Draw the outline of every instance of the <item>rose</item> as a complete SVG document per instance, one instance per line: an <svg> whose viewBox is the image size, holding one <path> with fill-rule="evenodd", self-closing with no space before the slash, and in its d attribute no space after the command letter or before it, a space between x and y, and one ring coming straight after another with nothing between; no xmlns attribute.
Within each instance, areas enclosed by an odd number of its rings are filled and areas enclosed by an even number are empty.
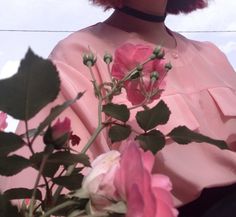
<svg viewBox="0 0 236 217"><path fill-rule="evenodd" d="M104 177L106 180L109 174L112 173L111 178L116 170L119 163L120 157L120 152L113 150L106 153L100 155L92 162L91 167L92 168L89 172L87 176L84 178L82 186L85 191L83 192L89 196L89 194L96 194L100 189L101 191L101 186L104 180Z"/></svg>
<svg viewBox="0 0 236 217"><path fill-rule="evenodd" d="M3 112L0 112L0 131L3 131L7 126L7 121L6 123L7 115L7 114Z"/></svg>
<svg viewBox="0 0 236 217"><path fill-rule="evenodd" d="M118 200L118 195L116 194L116 190L114 184L111 184L114 182L115 174L119 165L120 156L120 152L113 150L106 153L99 155L91 164L91 168L87 175L83 178L82 188L78 191L79 197L86 198L90 198L90 204L89 208L91 213L102 213L107 212L103 209L112 204L110 200Z"/></svg>
<svg viewBox="0 0 236 217"><path fill-rule="evenodd" d="M54 145L55 148L58 149L65 147L67 144L70 138L71 134L71 123L70 119L66 117L64 120L65 121L60 121L60 119L59 118L53 126L49 126L44 136L44 143L47 144Z"/></svg>
<svg viewBox="0 0 236 217"><path fill-rule="evenodd" d="M120 196L121 196L122 200L126 201L127 206L127 210L126 217L134 217L138 216L143 217L172 217L177 216L177 212L174 208L172 200L170 191L172 188L171 182L167 176L159 174L153 174L151 173L154 163L154 155L150 152L145 152L137 147L136 142L130 142L127 146L126 150L122 154L120 162L120 167L116 174L115 181L115 185Z"/></svg>
<svg viewBox="0 0 236 217"><path fill-rule="evenodd" d="M130 102L134 105L138 105L142 103L149 103L153 100L159 98L162 91L166 83L163 80L166 74L169 69L161 54L160 58L156 58L148 62L141 68L141 72L140 76L136 76L132 79L125 81L125 88L127 93L127 97ZM119 80L124 79L128 72L134 69L139 64L147 60L153 53L153 49L149 46L139 44L135 45L128 43L126 43L116 50L115 53L114 63L111 72L113 77ZM159 51L164 54L163 50Z"/></svg>
<svg viewBox="0 0 236 217"><path fill-rule="evenodd" d="M65 135L68 135L69 132L71 132L71 123L70 119L66 117L64 120L64 121L61 122L59 118L56 123L52 126L51 131L52 129L52 137L54 140L58 140L59 139Z"/></svg>
<svg viewBox="0 0 236 217"><path fill-rule="evenodd" d="M145 152L137 147L136 142L131 141L126 144L124 149L121 154L117 151L111 151L101 155L92 163L92 167L82 184L82 188L79 192L80 197L90 198L90 202L89 205L91 213L96 214L101 213L105 216L107 214L107 210L111 210L122 213L125 211L127 217L172 217L177 216L177 211L173 208L173 204L170 191L171 189L171 184L169 178L160 174L153 174L151 173L154 162L154 157L151 152ZM126 209L113 205L122 204L121 202L126 205Z"/></svg>

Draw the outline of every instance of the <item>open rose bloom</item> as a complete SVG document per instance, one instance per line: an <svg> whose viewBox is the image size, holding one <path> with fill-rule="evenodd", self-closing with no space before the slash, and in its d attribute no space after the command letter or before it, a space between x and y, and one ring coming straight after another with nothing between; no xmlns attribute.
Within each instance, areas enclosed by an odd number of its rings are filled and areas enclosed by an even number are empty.
<svg viewBox="0 0 236 217"><path fill-rule="evenodd" d="M159 98L161 93L165 86L165 82L163 80L165 77L168 70L166 63L164 59L157 59L157 58L151 61L150 61L144 65L142 70L140 76L133 79L127 80L125 83L125 88L127 93L127 97L130 102L134 105L138 105L144 102L149 104L153 100ZM112 76L118 80L122 80L125 76L139 64L147 60L153 53L153 49L149 46L140 44L135 45L133 44L127 43L119 47L115 52L114 63L112 69ZM157 75L155 80L155 76L152 75Z"/></svg>
<svg viewBox="0 0 236 217"><path fill-rule="evenodd" d="M114 150L101 155L93 161L91 169L83 181L82 188L78 193L81 197L90 198L89 206L89 212L92 214L100 214L107 216L110 211L123 214L127 217L175 217L178 213L175 208L174 209L170 191L172 187L169 178L160 174L152 174L152 169L154 162L154 155L150 152L145 152L139 148L135 142L132 141L127 143L124 149L121 153Z"/></svg>
<svg viewBox="0 0 236 217"><path fill-rule="evenodd" d="M0 131L3 131L7 126L7 121L6 123L7 115L7 114L3 112L0 112Z"/></svg>

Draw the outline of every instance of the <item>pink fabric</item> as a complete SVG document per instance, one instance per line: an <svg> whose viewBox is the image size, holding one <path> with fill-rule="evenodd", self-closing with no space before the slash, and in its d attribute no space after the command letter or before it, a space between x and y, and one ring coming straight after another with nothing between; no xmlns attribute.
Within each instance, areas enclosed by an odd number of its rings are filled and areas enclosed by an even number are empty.
<svg viewBox="0 0 236 217"><path fill-rule="evenodd" d="M7 114L3 112L0 111L0 131L3 131L7 126L8 125L6 119L7 121Z"/></svg>
<svg viewBox="0 0 236 217"><path fill-rule="evenodd" d="M178 43L176 49L166 51L166 58L170 60L173 66L166 79L166 89L161 98L169 105L172 115L167 125L159 127L167 134L173 127L184 124L191 128L214 138L226 140L232 148L236 148L236 75L223 53L210 43L191 41L176 33L172 33ZM81 137L80 149L96 127L97 115L96 109L97 101L92 93L89 71L82 63L82 53L91 49L96 53L98 58L95 73L96 78L100 81L110 80L103 59L104 52L114 53L115 48L126 42L154 45L142 40L138 34L123 31L103 23L99 23L93 26L72 34L67 38L59 43L53 51L50 57L57 66L60 71L63 83L61 94L57 102L75 97L78 91L86 91L85 96L63 114L72 120L72 130ZM196 198L203 188L230 184L236 181L236 154L228 150L223 151L211 145L193 143L186 146L181 146L168 140L168 145L157 155L155 163L155 171L169 176L173 184L173 191L176 205L184 204ZM25 170L21 176L17 176L10 180L0 178L0 186L4 189L17 185L32 186L32 179L24 177L32 177L32 170ZM90 150L90 156L95 156L110 149L107 143L107 135L105 130ZM116 102L128 104L125 94L115 99ZM31 126L38 124L37 120L48 112L48 108L32 121ZM136 129L140 131L139 127L135 124L133 112L131 122Z"/></svg>

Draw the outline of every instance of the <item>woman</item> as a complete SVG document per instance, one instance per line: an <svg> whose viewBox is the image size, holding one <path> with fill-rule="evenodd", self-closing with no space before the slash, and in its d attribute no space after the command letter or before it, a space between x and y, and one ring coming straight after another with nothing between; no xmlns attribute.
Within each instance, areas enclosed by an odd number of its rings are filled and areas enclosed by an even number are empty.
<svg viewBox="0 0 236 217"><path fill-rule="evenodd" d="M167 124L160 129L165 133L169 132L174 126L185 125L194 130L217 139L225 139L233 150L236 143L236 112L234 108L236 104L236 76L234 71L223 54L213 44L193 41L169 30L164 23L165 15L169 13L177 14L181 12L187 13L207 6L207 2L202 0L103 0L92 0L93 3L108 8L115 8L114 12L106 21L76 32L60 42L49 56L57 66L61 74L62 86L62 92L57 102L74 97L78 91L86 91L86 95L77 103L67 110L64 115L69 117L73 120L72 127L82 139L82 141L86 141L96 126L96 116L91 118L91 114L96 114L97 101L93 95L89 74L81 59L82 54L90 49L96 53L98 58L95 72L95 76L98 81L104 81L109 80L109 75L102 60L104 52L107 51L113 54L116 48L126 42L130 42L134 44L146 44L153 47L161 43L166 50L166 58L171 61L173 68L166 78L167 85L162 98L168 105L172 113L171 117ZM181 146L171 142L162 151L157 153L155 171L163 173L169 176L173 183L173 190L175 205L180 207L180 216L200 216L215 203L228 192L235 188L231 186L236 180L236 153L227 150L223 151L211 145L193 143L187 146ZM95 156L100 153L109 150L105 131L90 149L91 154ZM213 193L206 191L208 205L203 199L187 205L184 205L198 198L203 189L218 186L230 186L208 198ZM120 97L117 102L127 102L125 97ZM36 119L41 117L41 113L32 123L37 123Z"/></svg>
<svg viewBox="0 0 236 217"><path fill-rule="evenodd" d="M236 110L234 109L236 102L236 76L234 71L223 54L212 44L193 41L187 39L182 36L167 29L164 23L165 12L176 14L183 12L187 13L199 8L207 7L207 2L202 0L109 0L93 0L92 2L107 8L115 8L114 12L104 23L100 23L73 34L59 44L51 54L51 58L61 70L66 82L62 91L66 97L72 97L78 89L82 90L88 89L90 85L87 70L78 59L81 52L88 50L88 46L99 55L96 74L98 80L105 80L109 79L101 59L105 50L114 53L115 48L126 42L147 44L153 46L161 43L167 51L166 58L171 60L173 69L167 77L167 86L162 98L168 105L172 112L170 121L161 130L167 132L174 127L180 125L186 125L192 129L214 138L225 139L233 150L235 144ZM184 147L173 143L168 145L158 154L156 164L156 171L167 174L172 180L174 188L173 192L176 205L180 206L196 199L204 188L229 185L236 181L236 155L230 151L223 151L207 144L192 144ZM196 202L197 206L193 204L188 205L181 209L181 213L191 216L199 216L215 202L212 198L223 197L220 188L219 192L207 197L209 204L203 199ZM96 111L81 109L77 107L77 111L89 132L93 131L95 121L85 120L89 113L95 114ZM107 151L107 146L101 147L105 143L100 141L91 148L93 153ZM84 105L89 105L93 96L87 92L84 101ZM190 214L188 206L195 211ZM194 205L199 209L199 213L197 213ZM126 100L121 97L120 102ZM158 15L158 17L149 15ZM214 191L218 192L218 188Z"/></svg>

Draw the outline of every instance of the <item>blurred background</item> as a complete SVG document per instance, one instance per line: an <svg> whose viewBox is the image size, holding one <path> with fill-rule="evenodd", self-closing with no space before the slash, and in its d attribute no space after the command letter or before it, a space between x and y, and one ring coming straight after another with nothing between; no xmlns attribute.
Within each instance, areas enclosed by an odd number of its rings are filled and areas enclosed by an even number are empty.
<svg viewBox="0 0 236 217"><path fill-rule="evenodd" d="M62 39L73 32L106 19L112 12L112 10L104 12L102 8L92 6L88 0L11 0L0 0L0 78L4 78L10 76L15 73L18 67L20 59L23 58L29 46L34 52L43 57L47 57L55 45ZM230 0L209 0L209 7L205 9L197 11L187 15L167 16L166 24L169 28L182 34L190 38L201 41L210 41L216 44L227 56L235 70L236 68L236 1ZM8 129L13 130L17 124L13 121L10 121Z"/></svg>

